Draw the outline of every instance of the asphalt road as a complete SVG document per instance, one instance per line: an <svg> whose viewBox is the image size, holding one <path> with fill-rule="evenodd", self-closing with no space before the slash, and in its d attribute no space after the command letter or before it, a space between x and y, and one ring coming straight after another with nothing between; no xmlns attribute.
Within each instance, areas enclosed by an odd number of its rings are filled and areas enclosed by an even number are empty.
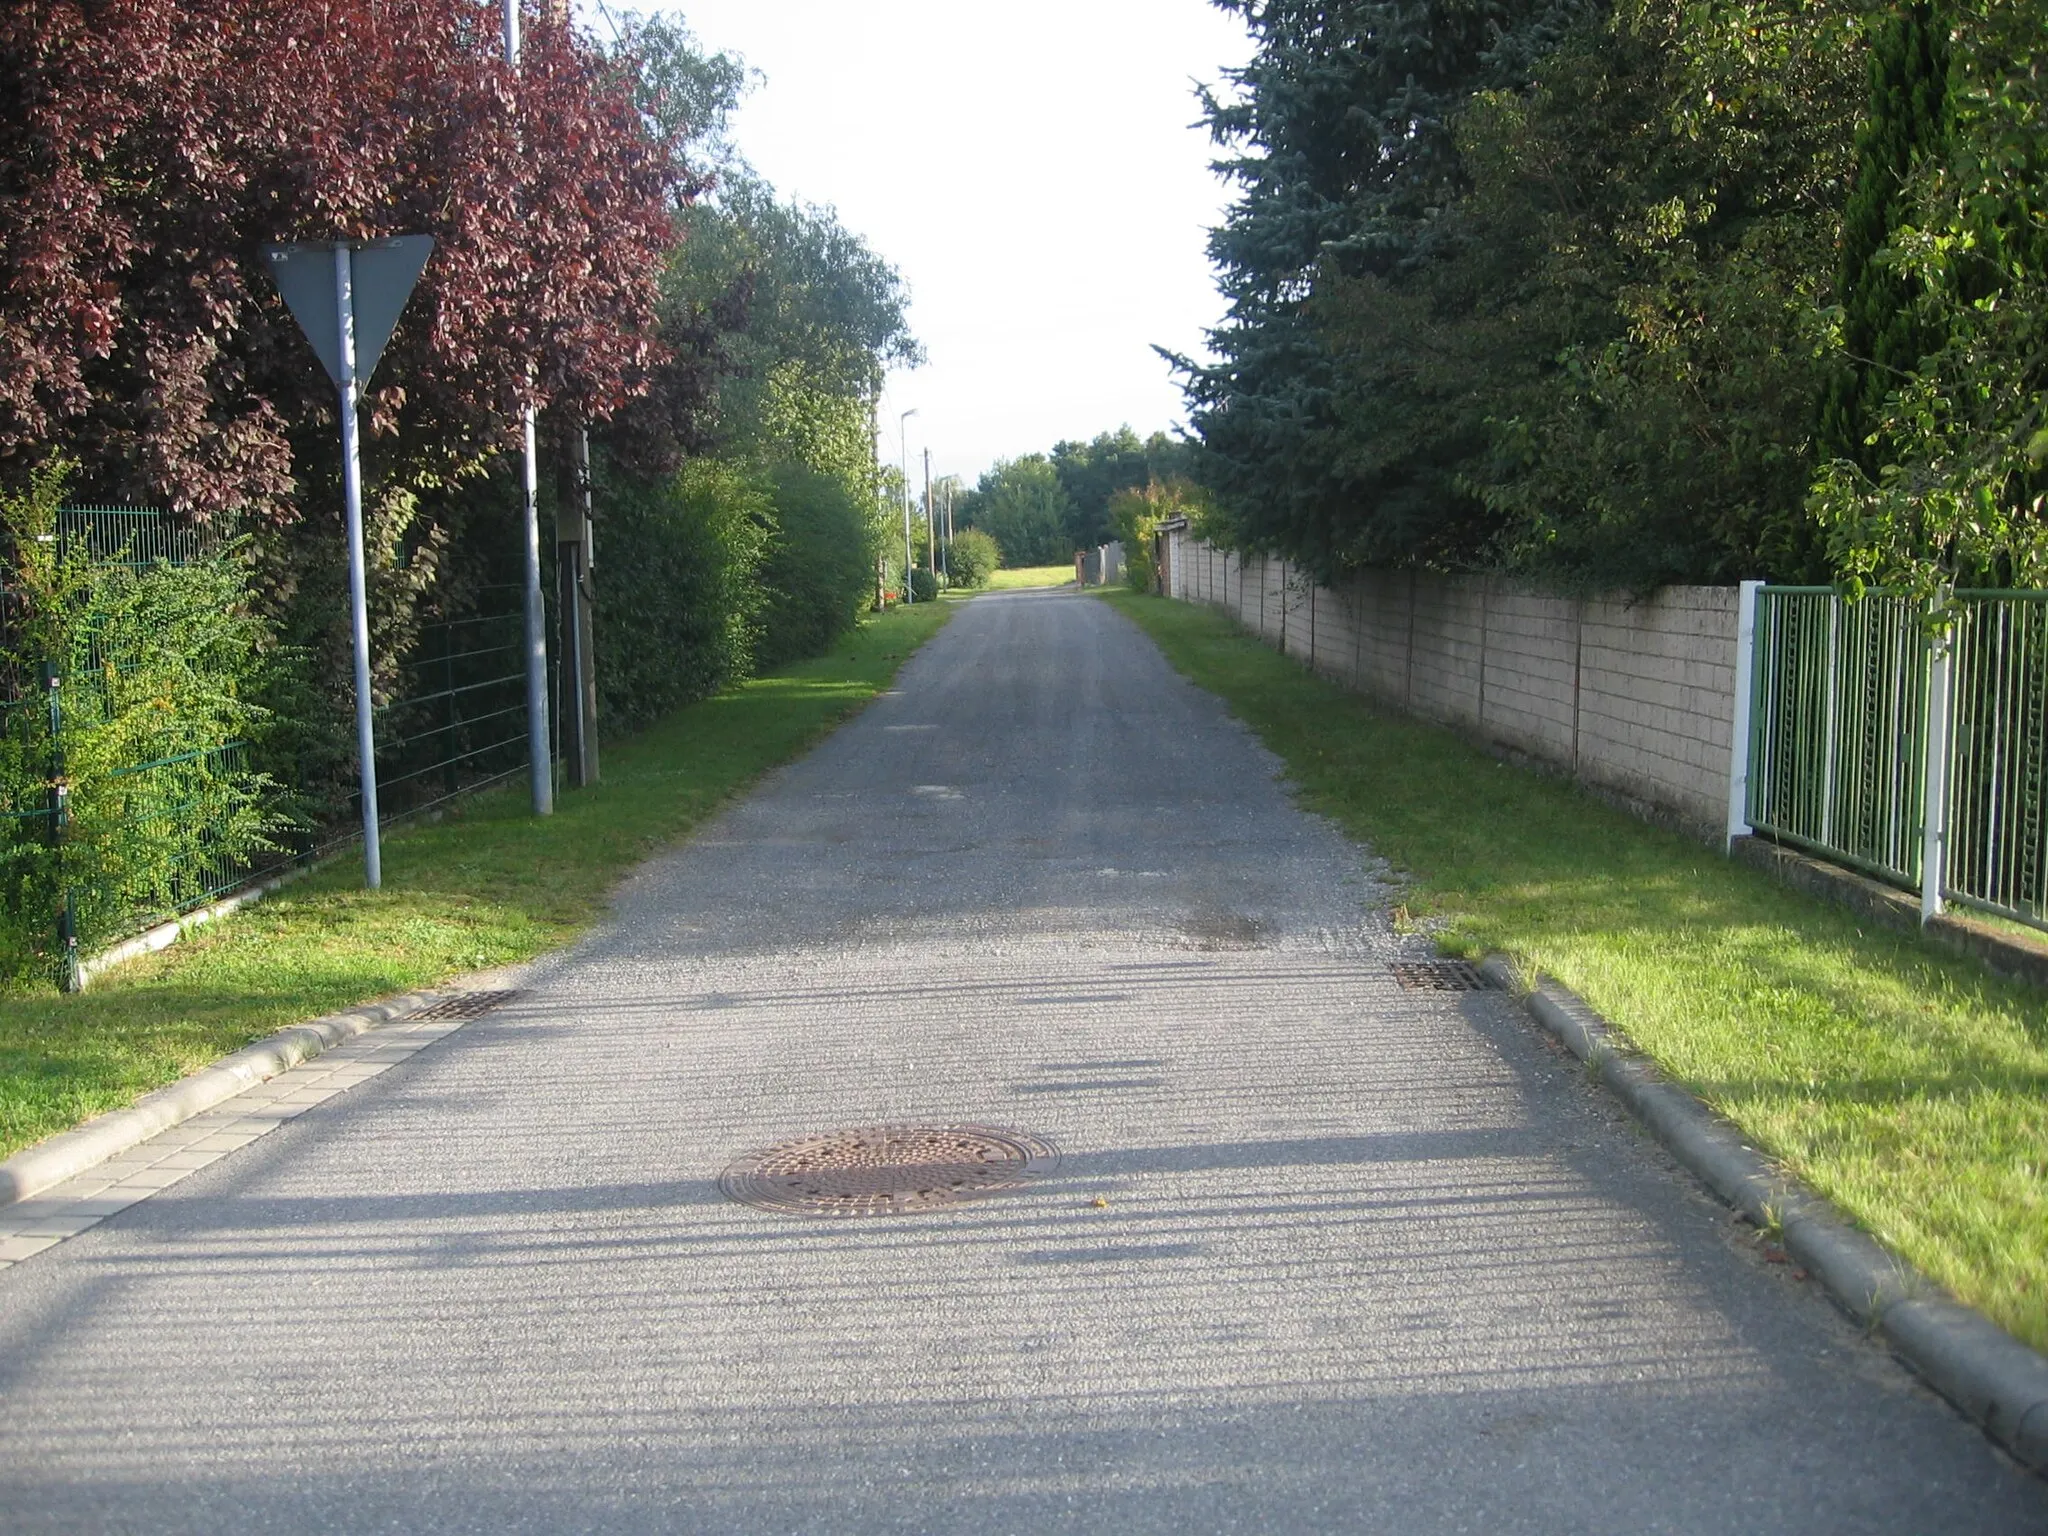
<svg viewBox="0 0 2048 1536"><path fill-rule="evenodd" d="M629 884L612 925L538 969L528 995L86 1233L0 1274L0 1528L132 1531L1223 1532L1992 1532L2048 1530L2048 1485L2017 1471L1740 1229L1499 996L1403 992L1386 965L1419 950L1389 933L1372 863L1288 800L1267 754L1114 612L1078 594L994 594L971 603L866 714ZM1012 1124L1056 1141L1065 1158L1055 1179L943 1213L836 1221L773 1215L724 1200L715 1178L739 1152L809 1130L922 1119Z"/></svg>

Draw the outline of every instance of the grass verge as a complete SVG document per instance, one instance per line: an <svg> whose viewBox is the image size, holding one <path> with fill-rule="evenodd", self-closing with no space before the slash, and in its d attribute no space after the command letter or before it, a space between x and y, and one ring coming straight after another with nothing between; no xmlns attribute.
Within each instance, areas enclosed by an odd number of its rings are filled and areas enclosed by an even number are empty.
<svg viewBox="0 0 2048 1536"><path fill-rule="evenodd" d="M37 993L0 998L0 1157L141 1095L281 1027L383 994L434 984L462 972L524 960L571 940L601 917L615 882L646 856L676 840L766 770L797 755L886 686L901 663L953 613L950 604L900 607L866 621L827 654L688 707L643 734L606 747L601 784L561 795L550 819L530 816L523 784L464 801L450 818L385 840L382 891L362 890L359 859L347 856L253 907L203 928L169 949L110 973L83 994Z"/></svg>
<svg viewBox="0 0 2048 1536"><path fill-rule="evenodd" d="M988 590L1007 590L1052 587L1072 583L1074 579L1074 566L1069 564L1009 569L1000 568L992 574Z"/></svg>
<svg viewBox="0 0 2048 1536"><path fill-rule="evenodd" d="M1451 733L1375 707L1245 636L1220 615L1189 604L1117 593L1107 599L1138 622L1185 675L1220 696L1284 761L1302 799L1402 871L1407 910L1455 954L1503 950L1576 990L1666 1071L1735 1122L1755 1144L1828 1197L1891 1248L2034 1347L2048 1349L2048 998L1907 935L1860 926L1853 915L1802 896L1685 838L1640 823L1562 782L1505 765Z"/></svg>

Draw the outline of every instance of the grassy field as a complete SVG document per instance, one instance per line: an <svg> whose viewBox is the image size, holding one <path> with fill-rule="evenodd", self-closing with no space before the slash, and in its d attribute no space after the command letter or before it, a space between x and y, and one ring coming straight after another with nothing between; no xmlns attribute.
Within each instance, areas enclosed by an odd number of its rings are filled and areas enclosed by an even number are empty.
<svg viewBox="0 0 2048 1536"><path fill-rule="evenodd" d="M1052 587L1072 583L1074 579L1074 566L1069 564L1009 569L998 569L991 578L989 590L1007 590Z"/></svg>
<svg viewBox="0 0 2048 1536"><path fill-rule="evenodd" d="M1423 923L1453 954L1503 950L1579 992L1665 1069L1737 1123L1757 1145L1835 1201L1881 1240L2030 1344L2048 1349L2048 999L1902 933L1863 928L1850 913L1805 898L1699 844L1638 822L1558 781L1505 765L1449 733L1376 708L1242 635L1220 615L1192 605L1120 594L1107 599L1139 622L1186 675L1215 692L1284 760L1302 799L1404 872L1401 920Z"/></svg>
<svg viewBox="0 0 2048 1536"><path fill-rule="evenodd" d="M359 857L342 858L268 900L202 929L169 950L110 973L85 993L16 995L0 1001L0 1157L134 1098L277 1028L384 994L429 985L466 971L523 960L574 938L601 916L615 881L650 853L673 842L765 770L796 755L886 686L903 659L952 615L950 604L894 609L839 641L832 653L686 708L647 733L605 747L602 784L559 796L556 815L538 820L528 813L524 784L473 798L448 820L386 839L383 890L363 891Z"/></svg>

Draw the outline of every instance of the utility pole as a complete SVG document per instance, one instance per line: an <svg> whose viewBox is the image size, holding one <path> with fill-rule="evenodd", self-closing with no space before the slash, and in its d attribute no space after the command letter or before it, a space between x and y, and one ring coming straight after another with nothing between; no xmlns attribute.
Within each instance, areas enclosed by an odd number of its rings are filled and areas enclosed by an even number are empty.
<svg viewBox="0 0 2048 1536"><path fill-rule="evenodd" d="M950 582L950 546L954 540L953 511L954 493L958 478L949 476L942 483L944 494L944 518L946 533L945 547L946 551L946 575Z"/></svg>
<svg viewBox="0 0 2048 1536"><path fill-rule="evenodd" d="M521 410L524 559L524 640L531 800L534 815L550 815L554 807L547 695L547 660L537 504L538 482L535 409L529 401ZM520 54L520 0L503 0L503 43L506 66L517 74Z"/></svg>
<svg viewBox="0 0 2048 1536"><path fill-rule="evenodd" d="M879 454L879 424L878 397L870 396L870 438L873 485L877 488L881 486ZM878 547L876 559L876 588L875 607L878 612L886 611L886 586L885 557Z"/></svg>
<svg viewBox="0 0 2048 1536"><path fill-rule="evenodd" d="M599 779L591 574L595 562L592 517L594 493L587 430L579 428L570 442L574 485L557 510L557 570L561 652L562 746L570 786L581 788Z"/></svg>
<svg viewBox="0 0 2048 1536"><path fill-rule="evenodd" d="M923 451L924 475L924 511L928 536L928 564L935 577L938 569L936 527L933 510L930 451L928 445Z"/></svg>
<svg viewBox="0 0 2048 1536"><path fill-rule="evenodd" d="M918 408L911 408L901 413L899 420L899 466L902 479L904 547L905 558L904 599L906 603L915 602L911 579L914 568L914 559L911 528L911 511L912 499L907 476L907 419L918 412Z"/></svg>

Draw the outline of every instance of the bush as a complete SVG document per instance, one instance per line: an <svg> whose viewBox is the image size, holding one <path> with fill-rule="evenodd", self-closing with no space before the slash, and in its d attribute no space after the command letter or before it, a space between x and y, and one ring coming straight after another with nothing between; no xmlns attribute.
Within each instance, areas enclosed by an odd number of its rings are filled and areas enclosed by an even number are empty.
<svg viewBox="0 0 2048 1536"><path fill-rule="evenodd" d="M765 668L821 652L852 625L871 600L874 583L874 551L868 513L840 478L792 462L777 466L772 475L774 520L760 572L764 596L757 661Z"/></svg>
<svg viewBox="0 0 2048 1536"><path fill-rule="evenodd" d="M767 598L759 575L773 524L771 488L758 477L730 463L702 458L689 461L672 477L652 481L607 474L599 479L596 654L601 717L607 730L632 729L748 675L753 665L760 615Z"/></svg>
<svg viewBox="0 0 2048 1536"><path fill-rule="evenodd" d="M970 589L986 588L1000 565L1000 551L994 537L978 529L967 529L959 532L946 547L946 565L952 585Z"/></svg>
<svg viewBox="0 0 2048 1536"><path fill-rule="evenodd" d="M938 584L933 572L920 566L912 572L910 580L910 592L914 601L927 602L936 600L939 594Z"/></svg>
<svg viewBox="0 0 2048 1536"><path fill-rule="evenodd" d="M266 724L265 712L250 702L266 671L265 628L251 613L247 547L238 541L175 563L132 559L128 549L95 551L86 536L67 537L60 521L64 466L39 474L27 495L0 495L0 518L12 543L10 625L0 660L10 703L0 714L0 810L8 811L0 844L0 973L17 982L56 959L56 918L69 898L81 951L89 951L159 917L189 908L235 880L280 828L270 779L248 767L244 744ZM60 844L44 811L60 751L67 795L67 825ZM54 669L63 728L53 743L45 666Z"/></svg>

